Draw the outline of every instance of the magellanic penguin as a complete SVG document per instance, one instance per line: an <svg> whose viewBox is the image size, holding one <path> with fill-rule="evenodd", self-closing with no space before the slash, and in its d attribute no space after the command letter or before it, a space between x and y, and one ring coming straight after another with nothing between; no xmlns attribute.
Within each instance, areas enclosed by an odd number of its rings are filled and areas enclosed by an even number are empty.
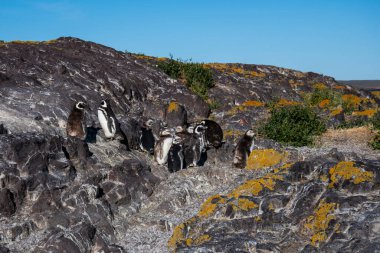
<svg viewBox="0 0 380 253"><path fill-rule="evenodd" d="M206 127L205 132L205 142L206 147L210 148L211 147L219 148L222 144L223 140L223 133L222 129L219 124L214 121L206 119L204 120L203 120L199 123Z"/></svg>
<svg viewBox="0 0 380 253"><path fill-rule="evenodd" d="M235 148L234 152L234 156L233 163L235 167L240 168L245 168L248 157L252 151L253 150L254 142L254 138L255 134L253 130L251 129L247 131L246 132L243 137L239 140Z"/></svg>
<svg viewBox="0 0 380 253"><path fill-rule="evenodd" d="M103 100L102 100L98 109L98 119L106 137L107 138L111 139L115 138L116 133L119 131L119 122L118 122L114 113L111 108L109 101Z"/></svg>
<svg viewBox="0 0 380 253"><path fill-rule="evenodd" d="M164 129L160 134L160 138L156 143L154 149L154 156L155 160L158 164L162 165L166 163L168 158L168 154L173 142L174 138L174 129Z"/></svg>
<svg viewBox="0 0 380 253"><path fill-rule="evenodd" d="M140 129L139 138L140 149L147 152L152 155L154 154L155 138L152 131L152 127L154 122L152 119L150 119L146 121Z"/></svg>
<svg viewBox="0 0 380 253"><path fill-rule="evenodd" d="M193 128L193 134L192 132L191 137L184 143L184 147L185 165L190 167L195 166L193 167L198 166L202 158L206 151L205 143L204 132L206 128L203 125L199 124ZM188 128L187 131L190 131L192 128Z"/></svg>
<svg viewBox="0 0 380 253"><path fill-rule="evenodd" d="M75 137L79 138L83 140L86 138L85 114L84 108L85 110L86 105L85 103L80 101L76 103L69 115L67 122L66 130L67 136Z"/></svg>
<svg viewBox="0 0 380 253"><path fill-rule="evenodd" d="M168 164L167 164L169 172L173 173L174 172L184 169L185 165L184 157L182 140L180 136L175 136L171 147L169 151L168 158Z"/></svg>

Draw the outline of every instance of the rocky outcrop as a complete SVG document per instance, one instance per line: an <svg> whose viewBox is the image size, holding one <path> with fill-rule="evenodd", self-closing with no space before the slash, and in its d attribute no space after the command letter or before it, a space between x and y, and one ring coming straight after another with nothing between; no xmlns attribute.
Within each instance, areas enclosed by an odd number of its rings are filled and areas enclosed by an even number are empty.
<svg viewBox="0 0 380 253"><path fill-rule="evenodd" d="M338 85L331 77L268 66L233 64L208 64L214 75L215 87L210 90L208 103L213 105L210 117L220 123L224 131L225 140L221 148L208 150L205 166L169 173L166 167L155 164L152 157L139 149L139 130L148 117L153 119L152 134L157 135L164 122L170 127L181 126L209 116L210 109L206 102L190 91L182 81L170 78L155 66L159 59L119 52L107 47L73 38L61 38L52 41L0 43L0 252L166 252L170 251L187 252L248 252L253 251L304 252L341 250L370 252L378 249L379 165L377 153L371 155L307 148L284 147L271 140L261 139L255 140L255 147L244 170L231 167L234 146L238 138L245 130L268 116L268 104L278 95L275 107L302 102L302 92L311 92L316 84L335 89ZM98 123L96 112L100 99L110 98L112 107L126 137L124 141L106 139ZM86 112L87 139L67 138L65 128L67 117L74 103L79 100L85 100L90 107ZM347 101L354 101L360 116L366 117L373 101L365 94L344 86ZM332 115L330 111L321 109L321 113ZM342 115L342 111L335 111L334 116Z"/></svg>

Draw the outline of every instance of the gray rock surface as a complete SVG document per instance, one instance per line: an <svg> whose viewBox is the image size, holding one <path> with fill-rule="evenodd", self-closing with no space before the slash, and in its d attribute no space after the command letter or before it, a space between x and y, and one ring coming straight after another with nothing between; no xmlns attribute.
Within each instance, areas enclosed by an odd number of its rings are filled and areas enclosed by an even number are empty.
<svg viewBox="0 0 380 253"><path fill-rule="evenodd" d="M204 167L191 168L170 174L166 167L157 165L149 154L139 151L138 132L141 123L150 118L154 119L153 133L157 135L161 122L166 121L169 126L183 125L209 116L210 109L202 99L193 93L179 80L173 80L155 66L157 59L122 53L107 47L73 38L60 38L49 42L23 42L0 43L0 252L169 252L175 250L179 252L332 252L336 249L346 252L373 252L379 249L379 181L380 175L379 152L350 154L349 144L339 150L283 147L274 141L262 139L256 141L257 159L252 162L250 170L238 170L231 166L232 153L238 137L245 130L268 116L268 108L262 105L276 96L293 101L301 101L300 91L309 91L317 81L332 87L338 85L333 78L268 66L246 65L209 65L213 72L216 86L210 90L209 97L219 105L212 113L210 117L220 123L224 131L226 141L221 148L208 150ZM127 141L107 140L99 126L96 112L99 101L109 97ZM89 135L85 141L66 137L65 126L70 109L77 100L85 100L89 106L85 116ZM352 94L360 96L367 95L351 89Z"/></svg>

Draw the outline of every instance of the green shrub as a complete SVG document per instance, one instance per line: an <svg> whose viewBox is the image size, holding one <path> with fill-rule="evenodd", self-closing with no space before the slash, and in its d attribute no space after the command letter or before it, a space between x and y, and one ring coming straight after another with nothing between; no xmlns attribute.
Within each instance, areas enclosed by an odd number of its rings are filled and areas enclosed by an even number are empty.
<svg viewBox="0 0 380 253"><path fill-rule="evenodd" d="M307 104L312 106L316 106L320 103L325 100L329 100L328 108L333 108L339 105L343 105L344 103L342 99L342 93L333 90L328 88L315 88L313 92L305 95L304 99Z"/></svg>
<svg viewBox="0 0 380 253"><path fill-rule="evenodd" d="M379 150L380 150L380 133L378 133L371 142L370 145L374 148L372 149Z"/></svg>
<svg viewBox="0 0 380 253"><path fill-rule="evenodd" d="M212 73L208 68L205 68L203 64L199 63L194 63L190 61L188 62L182 61L178 59L174 60L172 56L168 60L159 62L158 67L171 77L178 79L184 79L185 83L192 91L200 96L205 100L207 98L207 94L209 89L214 86L213 82Z"/></svg>
<svg viewBox="0 0 380 253"><path fill-rule="evenodd" d="M380 111L376 112L376 113L371 120L371 122L373 125L374 129L379 130L380 130Z"/></svg>
<svg viewBox="0 0 380 253"><path fill-rule="evenodd" d="M293 105L284 107L276 108L271 111L271 116L268 121L261 127L260 132L266 136L277 141L288 145L301 146L312 144L314 136L319 135L326 131L326 127L324 123L311 108L299 105Z"/></svg>

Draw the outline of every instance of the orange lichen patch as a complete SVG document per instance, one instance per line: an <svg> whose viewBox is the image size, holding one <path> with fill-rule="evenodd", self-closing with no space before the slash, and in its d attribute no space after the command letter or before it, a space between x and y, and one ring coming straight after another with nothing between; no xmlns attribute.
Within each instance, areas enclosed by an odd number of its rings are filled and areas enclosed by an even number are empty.
<svg viewBox="0 0 380 253"><path fill-rule="evenodd" d="M245 198L239 198L238 201L238 207L242 210L247 211L251 209L259 207L258 206L258 205L252 201L249 200Z"/></svg>
<svg viewBox="0 0 380 253"><path fill-rule="evenodd" d="M321 101L318 105L319 108L324 108L330 104L330 100L329 99L325 99Z"/></svg>
<svg viewBox="0 0 380 253"><path fill-rule="evenodd" d="M276 106L288 106L302 104L299 102L295 101L291 101L284 98L282 98L277 102Z"/></svg>
<svg viewBox="0 0 380 253"><path fill-rule="evenodd" d="M136 58L139 59L151 60L155 60L156 58L151 56L143 55L135 55Z"/></svg>
<svg viewBox="0 0 380 253"><path fill-rule="evenodd" d="M352 114L352 115L357 116L366 116L370 118L374 116L377 111L374 109L367 109L369 110L359 111L354 111Z"/></svg>
<svg viewBox="0 0 380 253"><path fill-rule="evenodd" d="M176 102L170 102L170 103L167 110L168 110L169 113L174 111L178 111L179 109L179 104Z"/></svg>
<svg viewBox="0 0 380 253"><path fill-rule="evenodd" d="M166 57L157 57L159 58L155 58L159 61L165 61L169 59Z"/></svg>
<svg viewBox="0 0 380 253"><path fill-rule="evenodd" d="M356 184L363 183L361 182L373 181L374 177L374 173L372 172L361 169L354 166L354 162L350 161L344 161L337 164L337 165L329 169L330 179L331 183L329 185L330 188L334 187L334 185L339 183L340 181L341 180L346 181L348 180L353 183Z"/></svg>
<svg viewBox="0 0 380 253"><path fill-rule="evenodd" d="M230 193L228 195L229 198L233 197L234 198L239 198L239 196L250 196L248 195L256 196L263 190L266 188L273 191L276 183L276 180L281 180L284 178L280 175L279 175L272 173L268 173L266 176L258 179L250 180L247 181L243 184L239 186Z"/></svg>
<svg viewBox="0 0 380 253"><path fill-rule="evenodd" d="M380 91L372 91L371 93L376 97L379 99L380 99Z"/></svg>
<svg viewBox="0 0 380 253"><path fill-rule="evenodd" d="M335 219L335 215L333 215L335 209L339 206L335 203L328 203L324 200L322 200L314 212L314 214L308 217L305 226L307 229L311 230L313 234L311 237L311 243L313 246L317 246L320 242L322 242L326 241L327 237L326 231L328 228L330 221L334 220Z"/></svg>
<svg viewBox="0 0 380 253"><path fill-rule="evenodd" d="M343 109L342 108L339 108L332 110L330 114L330 116L335 116L342 113Z"/></svg>
<svg viewBox="0 0 380 253"><path fill-rule="evenodd" d="M239 106L235 106L231 108L231 109L226 112L227 115L234 115L240 112L243 112L248 110L248 108L242 105L237 105Z"/></svg>
<svg viewBox="0 0 380 253"><path fill-rule="evenodd" d="M257 107L264 106L264 103L263 103L259 101L251 100L247 100L249 101L245 101L242 105L248 107Z"/></svg>
<svg viewBox="0 0 380 253"><path fill-rule="evenodd" d="M6 43L19 44L38 44L42 42L38 41L29 41L15 40L16 41L11 41Z"/></svg>
<svg viewBox="0 0 380 253"><path fill-rule="evenodd" d="M207 217L214 213L215 209L216 209L218 204L222 204L226 202L225 198L219 195L215 195L210 197L203 203L203 204L198 214L198 216L203 217Z"/></svg>
<svg viewBox="0 0 380 253"><path fill-rule="evenodd" d="M286 160L287 154L282 152L279 152L273 149L265 149L261 150L253 150L249 156L247 162L246 170L247 169L252 170L256 170L265 168L273 166L278 164Z"/></svg>
<svg viewBox="0 0 380 253"><path fill-rule="evenodd" d="M362 100L361 98L355 95L351 94L346 94L342 96L343 101L349 104L350 105L354 106L358 106Z"/></svg>
<svg viewBox="0 0 380 253"><path fill-rule="evenodd" d="M178 243L185 240L184 236L183 231L185 227L185 223L182 223L174 228L173 234L169 240L168 243L168 247L171 248L175 248L177 244Z"/></svg>
<svg viewBox="0 0 380 253"><path fill-rule="evenodd" d="M203 243L211 240L212 238L212 237L206 234L205 234L203 235L202 235L194 239L193 240L192 245L193 245L197 246L203 244ZM191 246L191 245L187 245L190 246Z"/></svg>
<svg viewBox="0 0 380 253"><path fill-rule="evenodd" d="M279 168L274 169L274 173L283 174L283 173L287 173L287 171L286 170L290 168L294 163L288 163L284 165Z"/></svg>
<svg viewBox="0 0 380 253"><path fill-rule="evenodd" d="M230 65L218 63L211 63L207 64L204 64L205 67L210 68L223 72L231 74L237 73L236 74L244 75L247 77L264 77L266 76L265 73L255 71L247 70L237 65Z"/></svg>
<svg viewBox="0 0 380 253"><path fill-rule="evenodd" d="M265 73L253 71L249 71L247 74L253 77L264 77L267 75Z"/></svg>
<svg viewBox="0 0 380 253"><path fill-rule="evenodd" d="M327 88L326 84L322 83L316 83L312 86L316 89L326 89Z"/></svg>
<svg viewBox="0 0 380 253"><path fill-rule="evenodd" d="M346 86L342 85L336 85L332 87L334 88L332 89L342 90L346 88Z"/></svg>

